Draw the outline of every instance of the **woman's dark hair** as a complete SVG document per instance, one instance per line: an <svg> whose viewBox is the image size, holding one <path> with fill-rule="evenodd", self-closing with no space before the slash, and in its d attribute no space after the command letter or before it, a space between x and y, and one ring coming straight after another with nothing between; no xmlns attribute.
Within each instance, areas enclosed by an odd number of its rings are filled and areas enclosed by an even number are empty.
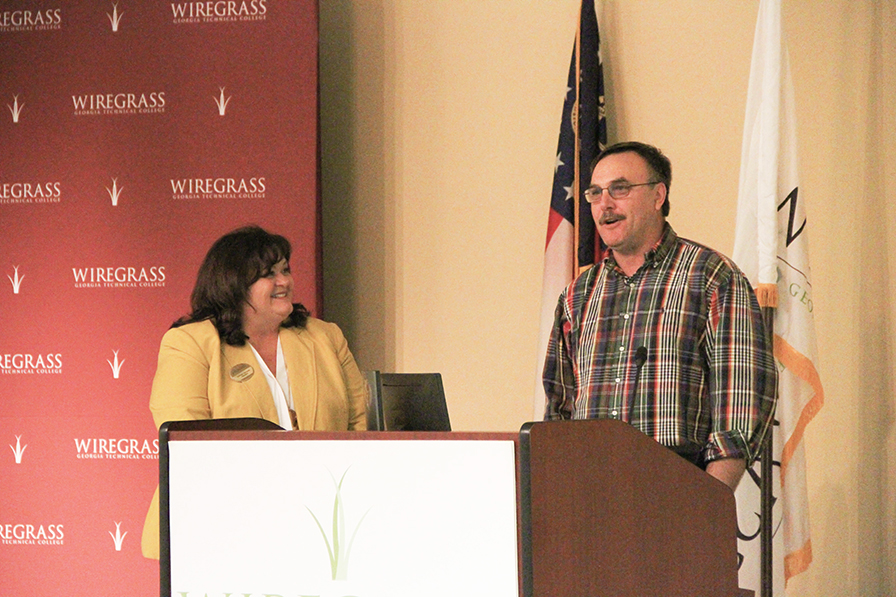
<svg viewBox="0 0 896 597"><path fill-rule="evenodd" d="M191 313L175 321L172 328L198 321L212 320L222 341L233 346L244 346L248 337L243 330L243 309L247 302L249 287L259 279L269 273L275 264L282 260L290 260L291 248L287 238L270 233L255 225L237 229L219 238L208 251L198 271L196 283L191 295ZM310 312L300 304L294 304L293 312L281 326L286 327L304 327Z"/></svg>

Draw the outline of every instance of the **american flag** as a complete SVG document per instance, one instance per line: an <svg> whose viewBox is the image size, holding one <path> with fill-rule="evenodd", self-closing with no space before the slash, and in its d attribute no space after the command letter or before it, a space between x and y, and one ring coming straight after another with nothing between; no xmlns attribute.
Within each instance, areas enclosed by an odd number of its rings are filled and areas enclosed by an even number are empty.
<svg viewBox="0 0 896 597"><path fill-rule="evenodd" d="M563 107L549 214L545 254L538 352L538 360L534 406L535 420L541 420L544 414L545 396L542 384L542 367L558 297L562 290L581 271L594 263L596 250L600 249L589 205L583 198L583 192L590 184L589 167L592 160L606 145L606 125L604 105L604 90L598 24L593 0L583 0L569 70L566 96Z"/></svg>

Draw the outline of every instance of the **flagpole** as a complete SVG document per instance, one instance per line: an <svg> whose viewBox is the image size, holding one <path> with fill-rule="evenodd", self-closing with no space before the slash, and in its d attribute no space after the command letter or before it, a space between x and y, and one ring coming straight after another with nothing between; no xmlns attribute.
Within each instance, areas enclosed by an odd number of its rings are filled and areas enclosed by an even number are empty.
<svg viewBox="0 0 896 597"><path fill-rule="evenodd" d="M774 499L773 443L774 427L777 421L777 415L774 416L773 422L767 431L760 447L760 597L774 597L773 524L773 503ZM774 348L775 318L779 297L777 284L759 283L754 288L763 318L767 346ZM776 384L775 391L777 400L778 388Z"/></svg>
<svg viewBox="0 0 896 597"><path fill-rule="evenodd" d="M773 440L775 420L767 432L760 448L760 585L761 597L773 597L774 593L773 529L772 513L773 509ZM763 305L761 309L764 322L768 346L773 346L774 340L774 319L777 304L775 300L773 305ZM777 398L777 385L775 390ZM771 298L763 296L764 299Z"/></svg>
<svg viewBox="0 0 896 597"><path fill-rule="evenodd" d="M573 256L573 279L579 274L580 221L580 202L581 198L580 189L580 147L579 134L580 120L579 116L580 104L580 90L582 77L581 68L581 30L582 8L580 3L575 45L576 76L575 87L575 101L571 114L571 124L574 135L574 169L573 192L574 210L573 217L574 233Z"/></svg>

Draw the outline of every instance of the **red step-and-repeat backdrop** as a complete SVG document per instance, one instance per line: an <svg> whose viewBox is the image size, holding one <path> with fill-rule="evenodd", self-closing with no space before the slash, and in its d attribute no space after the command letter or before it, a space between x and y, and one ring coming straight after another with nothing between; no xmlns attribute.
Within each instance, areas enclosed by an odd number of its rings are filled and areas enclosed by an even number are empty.
<svg viewBox="0 0 896 597"><path fill-rule="evenodd" d="M238 226L254 222L291 240L298 299L316 313L319 300L319 219L317 161L317 3L313 0L148 1L122 0L49 1L3 0L0 7L0 596L158 595L158 562L141 556L140 539L146 510L158 479L158 440L147 406L160 338L174 320L189 310L189 296L201 259L215 238Z"/></svg>

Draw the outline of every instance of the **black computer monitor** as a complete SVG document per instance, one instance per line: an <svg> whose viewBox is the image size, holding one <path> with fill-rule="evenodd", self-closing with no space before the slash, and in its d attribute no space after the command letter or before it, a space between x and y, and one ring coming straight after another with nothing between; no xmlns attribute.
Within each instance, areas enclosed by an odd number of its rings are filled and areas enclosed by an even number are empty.
<svg viewBox="0 0 896 597"><path fill-rule="evenodd" d="M371 399L368 404L368 429L391 431L451 431L450 422L440 373L382 373L378 371L368 371L367 376L371 391Z"/></svg>

